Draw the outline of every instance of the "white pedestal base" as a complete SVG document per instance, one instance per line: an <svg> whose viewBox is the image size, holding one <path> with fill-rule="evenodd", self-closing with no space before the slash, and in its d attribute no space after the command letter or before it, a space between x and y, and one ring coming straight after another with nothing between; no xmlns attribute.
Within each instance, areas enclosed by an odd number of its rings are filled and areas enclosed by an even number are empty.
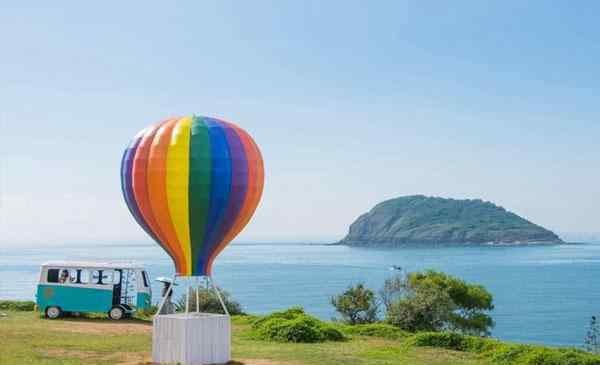
<svg viewBox="0 0 600 365"><path fill-rule="evenodd" d="M179 314L159 315L154 317L153 324L153 343L152 356L153 362L161 364L202 365L211 364L223 364L230 361L231 324L230 317L226 315L192 312Z"/></svg>

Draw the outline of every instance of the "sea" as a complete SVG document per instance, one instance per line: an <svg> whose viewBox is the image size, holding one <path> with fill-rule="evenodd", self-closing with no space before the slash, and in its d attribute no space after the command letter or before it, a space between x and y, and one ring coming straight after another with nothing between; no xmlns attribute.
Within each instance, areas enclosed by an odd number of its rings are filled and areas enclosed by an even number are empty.
<svg viewBox="0 0 600 365"><path fill-rule="evenodd" d="M582 346L591 315L600 315L600 242L580 244L565 244L546 246L486 246L412 247L397 249L373 249L317 244L266 243L262 244L232 244L217 258L213 275L215 282L239 301L246 313L259 314L301 305L309 313L323 319L333 319L336 315L329 299L350 285L362 282L374 290L379 290L386 279L398 273L390 267L396 265L407 271L430 269L440 270L484 286L493 294L495 307L491 314L496 323L491 336L504 340L558 346ZM154 244L45 245L36 247L0 247L0 299L33 300L41 262L53 260L132 260L144 265L151 278L173 275L173 267L167 255ZM153 302L159 301L160 283L153 281Z"/></svg>

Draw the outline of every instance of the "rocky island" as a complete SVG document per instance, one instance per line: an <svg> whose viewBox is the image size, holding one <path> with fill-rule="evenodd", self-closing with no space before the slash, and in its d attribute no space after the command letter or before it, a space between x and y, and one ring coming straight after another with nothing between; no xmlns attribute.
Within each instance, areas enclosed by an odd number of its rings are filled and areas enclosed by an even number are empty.
<svg viewBox="0 0 600 365"><path fill-rule="evenodd" d="M362 215L350 226L348 235L339 244L354 246L389 247L413 244L531 244L535 243L546 244L561 243L562 241L556 234L492 203L477 199L459 200L415 195L391 199L378 204L368 212Z"/></svg>

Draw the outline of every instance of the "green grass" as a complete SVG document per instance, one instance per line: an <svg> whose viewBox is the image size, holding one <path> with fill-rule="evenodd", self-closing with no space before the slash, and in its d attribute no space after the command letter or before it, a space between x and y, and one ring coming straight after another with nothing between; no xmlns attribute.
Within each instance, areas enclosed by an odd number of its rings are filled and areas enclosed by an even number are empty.
<svg viewBox="0 0 600 365"><path fill-rule="evenodd" d="M332 364L365 365L369 364L378 365L406 364L423 365L427 364L436 365L465 365L469 364L476 365L489 363L477 359L477 357L470 354L444 349L424 349L404 346L400 341L374 337L356 335L343 342L329 342L305 344L299 343L291 343L269 342L253 339L251 328L251 320L240 317L234 318L233 351L233 359L262 359L277 360L283 363L297 364L334 365Z"/></svg>
<svg viewBox="0 0 600 365"><path fill-rule="evenodd" d="M517 344L450 333L425 333L411 334L385 324L374 324L351 326L338 323L329 324L345 334L346 340L340 342L328 341L317 343L290 343L265 341L257 338L252 326L261 317L245 316L233 316L232 349L233 365L330 365L336 364L355 365L600 365L600 356L592 355L579 350L551 348L540 346ZM13 311L2 311L7 316L0 316L0 365L42 364L47 365L110 364L133 365L151 364L151 322L148 317L118 321L111 321L99 316L53 320L43 319L37 312Z"/></svg>
<svg viewBox="0 0 600 365"><path fill-rule="evenodd" d="M22 301L4 300L0 300L0 310L23 311L33 311L36 304L32 301Z"/></svg>
<svg viewBox="0 0 600 365"><path fill-rule="evenodd" d="M34 312L18 312L8 311L6 317L0 317L0 365L42 364L47 365L64 364L68 365L83 364L125 364L130 365L150 363L151 338L151 325L149 321L133 319L115 322L99 318L79 318L55 320L42 319L39 314ZM349 340L342 342L327 342L312 344L285 343L262 341L252 336L251 317L233 317L232 354L234 360L247 365L257 364L324 365L342 364L353 365L426 365L480 365L489 364L486 359L481 359L475 354L444 349L426 348L405 345L405 341L357 334L351 334Z"/></svg>
<svg viewBox="0 0 600 365"><path fill-rule="evenodd" d="M578 349L568 348L551 348L542 346L510 343L492 339L461 335L456 333L431 333L419 333L408 338L406 342L408 346L443 348L477 354L481 359L486 359L493 364L503 365L507 364L514 365L600 365L600 356L591 354Z"/></svg>
<svg viewBox="0 0 600 365"><path fill-rule="evenodd" d="M122 335L112 333L104 334L100 331L85 333L84 328L80 331L73 331L68 329L70 322L81 322L85 321L92 325L105 322L108 320L90 319L69 319L52 321L41 318L37 312L6 312L7 317L0 317L0 365L25 364L115 364L116 359L125 358L125 356L114 356L115 353L124 352L147 352L151 339L151 334L128 335L125 331ZM123 327L130 323L137 322L134 320L123 321Z"/></svg>

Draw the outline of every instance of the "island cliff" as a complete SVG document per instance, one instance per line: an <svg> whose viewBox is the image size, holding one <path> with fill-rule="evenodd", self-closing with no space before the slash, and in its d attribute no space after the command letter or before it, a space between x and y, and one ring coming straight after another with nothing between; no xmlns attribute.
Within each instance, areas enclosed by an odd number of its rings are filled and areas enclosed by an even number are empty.
<svg viewBox="0 0 600 365"><path fill-rule="evenodd" d="M339 244L358 246L389 247L410 244L483 244L487 243L500 244L561 243L562 241L556 234L492 203L477 199L461 200L416 195L396 198L378 204L368 212L362 215L350 226L348 235Z"/></svg>

